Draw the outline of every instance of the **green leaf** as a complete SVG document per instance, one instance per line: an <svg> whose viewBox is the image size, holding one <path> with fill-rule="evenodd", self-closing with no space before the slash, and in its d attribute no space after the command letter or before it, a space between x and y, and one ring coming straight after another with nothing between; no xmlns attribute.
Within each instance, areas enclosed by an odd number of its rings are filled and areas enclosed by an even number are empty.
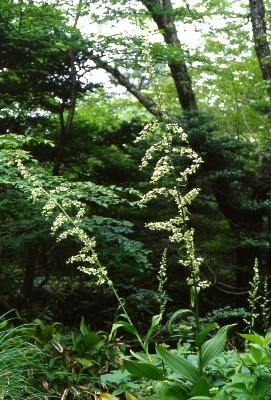
<svg viewBox="0 0 271 400"><path fill-rule="evenodd" d="M104 341L102 337L97 333L92 331L88 331L88 332L84 337L83 335L82 341L87 348L88 350L93 351L97 350L103 345Z"/></svg>
<svg viewBox="0 0 271 400"><path fill-rule="evenodd" d="M183 385L179 383L175 383L161 382L156 385L156 391L158 392L159 400L186 400L187 398L186 394L187 390L184 389L184 385Z"/></svg>
<svg viewBox="0 0 271 400"><path fill-rule="evenodd" d="M198 347L201 347L206 338L209 333L210 332L215 329L218 328L218 324L214 322L214 323L209 324L202 329L196 336L196 343Z"/></svg>
<svg viewBox="0 0 271 400"><path fill-rule="evenodd" d="M250 342L255 343L262 347L264 346L264 338L262 336L255 334L240 334L240 336L244 338L246 340Z"/></svg>
<svg viewBox="0 0 271 400"><path fill-rule="evenodd" d="M131 394L127 392L125 392L125 396L126 400L137 400L137 398Z"/></svg>
<svg viewBox="0 0 271 400"><path fill-rule="evenodd" d="M149 341L153 333L159 324L161 320L162 315L160 314L158 315L154 315L152 318L152 320L150 328L147 333L144 342L144 347L147 353L148 353L148 349Z"/></svg>
<svg viewBox="0 0 271 400"><path fill-rule="evenodd" d="M138 334L136 329L135 326L126 321L118 321L112 325L112 328L109 336L109 340L111 340L113 336L114 332L116 332L119 328L123 328L124 329L128 332L132 334L137 337L137 333Z"/></svg>
<svg viewBox="0 0 271 400"><path fill-rule="evenodd" d="M199 376L199 373L197 368L182 356L178 356L173 354L169 351L165 349L161 346L157 345L156 350L157 354L161 357L166 365L182 377L183 377L194 383L198 380Z"/></svg>
<svg viewBox="0 0 271 400"><path fill-rule="evenodd" d="M45 324L39 319L35 319L34 321L35 325L36 323L40 328L42 331L45 327Z"/></svg>
<svg viewBox="0 0 271 400"><path fill-rule="evenodd" d="M265 337L264 340L264 346L269 346L271 342L271 332L268 332Z"/></svg>
<svg viewBox="0 0 271 400"><path fill-rule="evenodd" d="M271 379L270 377L263 377L256 381L253 388L252 393L256 396L261 399L266 398L267 395L270 395L270 391Z"/></svg>
<svg viewBox="0 0 271 400"><path fill-rule="evenodd" d="M86 368L88 368L94 365L92 361L92 360L89 359L76 357L75 360L82 366Z"/></svg>
<svg viewBox="0 0 271 400"><path fill-rule="evenodd" d="M1 322L0 325L0 330L1 330L7 327L8 323L8 322L9 321L5 320Z"/></svg>
<svg viewBox="0 0 271 400"><path fill-rule="evenodd" d="M249 350L251 355L257 364L258 364L262 363L266 356L266 355L263 349L257 345L253 344L252 344Z"/></svg>
<svg viewBox="0 0 271 400"><path fill-rule="evenodd" d="M172 325L177 318L186 314L193 314L192 310L188 309L183 309L175 311L169 320L167 326L169 333L173 333Z"/></svg>
<svg viewBox="0 0 271 400"><path fill-rule="evenodd" d="M215 336L204 343L202 347L202 365L203 369L205 367L224 350L227 338L227 333L230 328L233 325L227 325L219 329Z"/></svg>
<svg viewBox="0 0 271 400"><path fill-rule="evenodd" d="M82 335L83 336L87 336L89 334L89 330L85 324L84 322L84 318L81 319L80 327L80 331Z"/></svg>
<svg viewBox="0 0 271 400"><path fill-rule="evenodd" d="M101 375L101 382L106 384L111 383L115 383L120 384L120 383L125 381L126 383L128 376L129 376L128 371L124 370L125 371L117 370L113 370L113 371L107 374L105 374Z"/></svg>
<svg viewBox="0 0 271 400"><path fill-rule="evenodd" d="M209 395L209 392L210 386L207 381L205 377L200 377L194 386L190 394L192 396L202 396Z"/></svg>
<svg viewBox="0 0 271 400"><path fill-rule="evenodd" d="M149 360L148 359L147 355L143 353L141 354L136 353L131 350L130 351L131 355L135 358L141 362L145 362Z"/></svg>
<svg viewBox="0 0 271 400"><path fill-rule="evenodd" d="M190 400L210 400L211 398L207 396L194 396L190 398L188 399Z"/></svg>
<svg viewBox="0 0 271 400"><path fill-rule="evenodd" d="M120 399L108 393L102 393L99 395L101 400L118 400Z"/></svg>
<svg viewBox="0 0 271 400"><path fill-rule="evenodd" d="M163 370L151 364L147 363L142 363L134 361L126 360L124 360L123 364L124 366L130 374L139 378L146 378L155 380L159 380L163 379L164 374Z"/></svg>

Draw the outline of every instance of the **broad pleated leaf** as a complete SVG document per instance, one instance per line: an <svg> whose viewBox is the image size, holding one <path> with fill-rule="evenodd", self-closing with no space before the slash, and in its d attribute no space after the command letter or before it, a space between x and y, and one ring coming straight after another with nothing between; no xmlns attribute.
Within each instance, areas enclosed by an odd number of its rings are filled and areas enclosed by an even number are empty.
<svg viewBox="0 0 271 400"><path fill-rule="evenodd" d="M224 350L227 338L227 332L232 325L227 325L219 329L215 336L210 339L203 344L202 349L202 367L204 368Z"/></svg>
<svg viewBox="0 0 271 400"><path fill-rule="evenodd" d="M100 399L105 400L118 400L120 399L108 393L102 393L98 396L100 396Z"/></svg>
<svg viewBox="0 0 271 400"><path fill-rule="evenodd" d="M93 361L89 359L85 358L76 357L75 360L82 366L86 368L88 368L94 365Z"/></svg>
<svg viewBox="0 0 271 400"><path fill-rule="evenodd" d="M109 339L113 338L112 337L114 332L118 330L120 328L122 328L128 332L136 336L137 334L136 328L128 322L126 321L122 321L122 320L117 322L112 325L111 334L110 332Z"/></svg>
<svg viewBox="0 0 271 400"><path fill-rule="evenodd" d="M186 314L193 314L192 310L188 309L183 309L175 311L169 320L167 324L168 331L171 333L173 332L173 330L172 326L175 320L180 317Z"/></svg>
<svg viewBox="0 0 271 400"><path fill-rule="evenodd" d="M163 370L151 364L147 363L135 362L137 361L124 360L123 364L125 368L130 374L139 378L145 378L152 379L158 381L158 380L162 380L164 375Z"/></svg>
<svg viewBox="0 0 271 400"><path fill-rule="evenodd" d="M263 346L264 344L264 338L262 336L255 334L240 334L241 337L248 341L259 345L259 346Z"/></svg>
<svg viewBox="0 0 271 400"><path fill-rule="evenodd" d="M144 348L145 348L147 352L148 350L149 341L154 331L155 331L161 320L161 316L162 317L159 313L159 315L154 315L152 318L152 320L150 328L147 333L144 342Z"/></svg>
<svg viewBox="0 0 271 400"><path fill-rule="evenodd" d="M207 396L194 396L190 398L188 399L190 400L211 400L211 398Z"/></svg>
<svg viewBox="0 0 271 400"><path fill-rule="evenodd" d="M131 355L136 359L141 362L147 362L148 360L147 356L143 353L137 353L131 350L130 351Z"/></svg>
<svg viewBox="0 0 271 400"><path fill-rule="evenodd" d="M198 347L201 347L205 340L208 334L213 330L217 328L218 328L218 324L214 322L214 323L209 324L202 329L196 336L196 343Z"/></svg>
<svg viewBox="0 0 271 400"><path fill-rule="evenodd" d="M177 374L184 378L185 378L194 383L198 380L199 376L198 370L194 365L184 358L185 357L175 355L170 352L162 347L158 345L156 347L156 351L158 355L162 358L165 364Z"/></svg>
<svg viewBox="0 0 271 400"><path fill-rule="evenodd" d="M209 394L210 385L208 383L205 377L200 377L192 389L192 390L190 394L192 396L208 396Z"/></svg>
<svg viewBox="0 0 271 400"><path fill-rule="evenodd" d="M182 384L177 383L173 383L161 382L156 387L159 399L160 400L186 400L187 398L186 390L184 388Z"/></svg>

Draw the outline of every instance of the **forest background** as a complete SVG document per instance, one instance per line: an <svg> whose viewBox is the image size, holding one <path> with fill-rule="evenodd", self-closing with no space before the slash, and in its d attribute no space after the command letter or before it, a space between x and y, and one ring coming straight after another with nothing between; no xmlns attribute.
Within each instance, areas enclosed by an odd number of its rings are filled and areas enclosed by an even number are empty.
<svg viewBox="0 0 271 400"><path fill-rule="evenodd" d="M195 176L189 180L189 187L200 187L200 194L191 206L191 223L194 228L197 252L205 259L201 275L212 283L202 296L202 314L218 308L242 314L241 307L247 307L247 295L256 257L259 262L261 274L270 278L270 228L271 224L270 201L270 139L271 59L269 42L270 2L258 0L242 1L215 0L178 2L152 0L132 1L23 1L1 0L0 87L0 144L1 148L0 181L0 309L2 313L16 308L22 320L40 319L50 321L60 321L70 327L77 326L83 315L94 329L109 329L117 306L109 288L100 288L66 261L79 247L73 238L57 244L50 234L50 222L45 222L39 206L29 201L29 188L12 161L15 155L20 157L31 171L48 190L63 183L69 188L68 198L82 200L88 207L82 223L87 232L96 237L99 256L135 319L144 329L144 322L157 308L157 274L163 249L168 246L168 276L166 287L169 314L177 304L185 307L187 302L186 272L177 262L180 251L169 242L166 234L147 231L145 222L167 219L175 212L174 205L163 200L153 201L151 207L139 208L137 202L141 194L149 189L149 171L139 171L140 160L146 150L145 144L133 142L146 123L160 116L160 105L156 104L153 84L148 77L148 62L145 51L148 47L161 91L161 98L170 120L178 123L188 135L190 145L205 161Z"/></svg>

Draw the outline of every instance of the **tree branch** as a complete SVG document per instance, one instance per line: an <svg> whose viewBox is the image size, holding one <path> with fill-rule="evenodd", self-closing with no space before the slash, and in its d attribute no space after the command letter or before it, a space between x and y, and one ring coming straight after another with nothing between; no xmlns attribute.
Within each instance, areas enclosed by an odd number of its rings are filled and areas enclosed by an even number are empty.
<svg viewBox="0 0 271 400"><path fill-rule="evenodd" d="M161 117L161 113L153 100L149 97L144 94L127 78L122 74L118 68L112 66L107 62L102 60L97 56L91 55L91 60L96 64L98 68L102 68L113 76L117 80L119 84L125 87L130 93L134 95L145 108L152 114L157 117Z"/></svg>

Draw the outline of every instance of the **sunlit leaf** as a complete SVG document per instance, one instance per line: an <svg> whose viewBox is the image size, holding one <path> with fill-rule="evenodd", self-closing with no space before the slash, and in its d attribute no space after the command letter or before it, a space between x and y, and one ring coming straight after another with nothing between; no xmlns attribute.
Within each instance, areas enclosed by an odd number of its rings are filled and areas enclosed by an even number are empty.
<svg viewBox="0 0 271 400"><path fill-rule="evenodd" d="M86 368L88 368L94 365L93 361L89 359L77 357L74 359L82 366Z"/></svg>
<svg viewBox="0 0 271 400"><path fill-rule="evenodd" d="M137 400L137 398L133 395L128 392L125 392L125 394L126 400Z"/></svg>
<svg viewBox="0 0 271 400"><path fill-rule="evenodd" d="M106 400L119 400L118 398L108 393L100 393L99 397L101 398L99 399Z"/></svg>

